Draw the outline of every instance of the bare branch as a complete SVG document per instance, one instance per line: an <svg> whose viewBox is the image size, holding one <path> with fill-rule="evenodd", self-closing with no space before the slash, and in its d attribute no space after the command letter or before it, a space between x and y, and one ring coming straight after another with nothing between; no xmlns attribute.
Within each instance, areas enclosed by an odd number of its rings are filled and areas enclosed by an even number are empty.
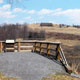
<svg viewBox="0 0 80 80"><path fill-rule="evenodd" d="M11 6L11 7L15 6L19 4L22 4L20 5L24 7L25 6L24 3L25 1L29 1L27 0L7 0L7 1Z"/></svg>

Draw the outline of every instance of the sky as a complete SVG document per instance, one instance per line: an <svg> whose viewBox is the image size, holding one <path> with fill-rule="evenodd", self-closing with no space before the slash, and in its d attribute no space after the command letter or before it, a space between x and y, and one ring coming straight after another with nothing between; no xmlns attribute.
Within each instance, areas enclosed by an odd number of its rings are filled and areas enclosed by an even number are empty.
<svg viewBox="0 0 80 80"><path fill-rule="evenodd" d="M16 1L18 0L12 0L15 2L11 5L12 4L9 4L8 0L0 0L0 24L6 23L10 24L9 23L17 24L16 23L24 24L22 23L31 23L29 24L35 23L48 22L56 24L64 24L71 25L75 24L76 25L80 25L80 0L20 0Z"/></svg>

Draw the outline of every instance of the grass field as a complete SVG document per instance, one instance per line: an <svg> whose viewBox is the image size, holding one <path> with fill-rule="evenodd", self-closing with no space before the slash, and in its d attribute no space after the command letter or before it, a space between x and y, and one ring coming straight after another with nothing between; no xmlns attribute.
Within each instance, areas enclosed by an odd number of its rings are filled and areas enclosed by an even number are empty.
<svg viewBox="0 0 80 80"><path fill-rule="evenodd" d="M33 29L33 30L38 30L39 31L39 30L45 30L46 33L46 39L47 41L54 41L55 42L55 41L61 42L63 45L67 45L67 46L75 46L76 45L79 44L80 41L79 38L80 39L80 36L77 36L77 35L80 35L80 29L79 28L68 27L68 28L67 27L61 28L59 27L59 25L56 24L54 24L54 26L51 27L46 27L46 26L41 27L40 24L30 24L28 25L29 28ZM54 35L54 34L56 34ZM74 37L74 36L76 36ZM56 35L57 35L57 36ZM57 37L57 38L56 37Z"/></svg>
<svg viewBox="0 0 80 80"><path fill-rule="evenodd" d="M60 25L54 24L55 25L51 27L43 26L41 28L40 24L30 24L27 26L35 30L35 29L39 29L37 30L41 29L45 30L47 32L55 32L64 33L75 34L80 35L80 29L79 28L67 27L69 28L65 27L61 28L58 26Z"/></svg>

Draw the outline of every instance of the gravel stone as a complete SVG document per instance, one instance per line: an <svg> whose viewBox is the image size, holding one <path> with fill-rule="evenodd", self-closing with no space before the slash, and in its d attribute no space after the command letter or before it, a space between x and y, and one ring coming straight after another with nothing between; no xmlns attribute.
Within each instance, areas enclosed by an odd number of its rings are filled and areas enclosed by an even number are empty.
<svg viewBox="0 0 80 80"><path fill-rule="evenodd" d="M38 54L30 52L14 52L16 53L12 52L8 52L6 53L1 53L0 56L0 72L1 72L5 75L9 76L10 77L16 77L20 79L18 80L40 80L44 77L50 74L61 73L66 73L64 67L58 62L54 60L51 60Z"/></svg>

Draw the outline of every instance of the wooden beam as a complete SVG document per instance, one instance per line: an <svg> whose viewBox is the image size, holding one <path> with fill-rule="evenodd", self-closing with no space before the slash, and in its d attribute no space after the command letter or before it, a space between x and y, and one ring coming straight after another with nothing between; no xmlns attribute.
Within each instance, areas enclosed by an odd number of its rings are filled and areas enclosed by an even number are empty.
<svg viewBox="0 0 80 80"><path fill-rule="evenodd" d="M57 60L60 60L61 56L60 57L60 53L58 53Z"/></svg>
<svg viewBox="0 0 80 80"><path fill-rule="evenodd" d="M3 46L2 42L0 42L0 52L2 52L2 48Z"/></svg>
<svg viewBox="0 0 80 80"><path fill-rule="evenodd" d="M37 43L35 41L34 46L34 52L38 51L36 49Z"/></svg>
<svg viewBox="0 0 80 80"><path fill-rule="evenodd" d="M60 55L60 45L57 45L56 52L56 59L59 60L60 60L61 56Z"/></svg>
<svg viewBox="0 0 80 80"><path fill-rule="evenodd" d="M42 52L42 43L40 43L40 55Z"/></svg>
<svg viewBox="0 0 80 80"><path fill-rule="evenodd" d="M47 55L51 54L50 53L50 44L47 44Z"/></svg>
<svg viewBox="0 0 80 80"><path fill-rule="evenodd" d="M61 56L60 55L60 46L58 46L58 51L57 60L60 60Z"/></svg>
<svg viewBox="0 0 80 80"><path fill-rule="evenodd" d="M20 42L18 42L18 52L20 52Z"/></svg>

